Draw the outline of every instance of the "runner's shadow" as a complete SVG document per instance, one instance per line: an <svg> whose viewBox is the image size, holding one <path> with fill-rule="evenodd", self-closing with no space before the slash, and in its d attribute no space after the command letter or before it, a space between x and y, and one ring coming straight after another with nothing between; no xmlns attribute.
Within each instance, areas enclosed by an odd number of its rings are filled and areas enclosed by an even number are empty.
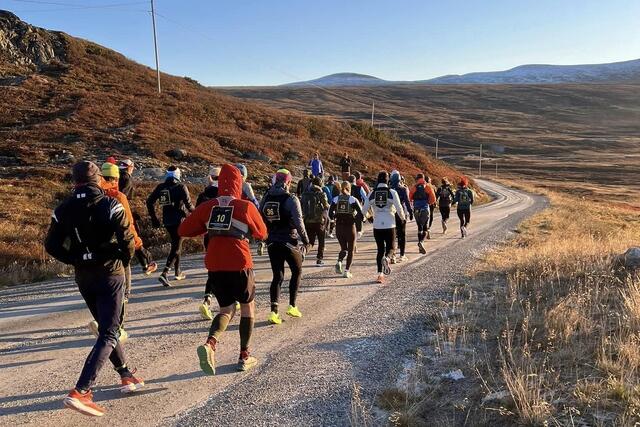
<svg viewBox="0 0 640 427"><path fill-rule="evenodd" d="M56 359L44 359L40 360L37 360L21 362L8 363L3 365L0 365L0 370L2 369L16 367L21 367L34 364L43 363L51 361Z"/></svg>

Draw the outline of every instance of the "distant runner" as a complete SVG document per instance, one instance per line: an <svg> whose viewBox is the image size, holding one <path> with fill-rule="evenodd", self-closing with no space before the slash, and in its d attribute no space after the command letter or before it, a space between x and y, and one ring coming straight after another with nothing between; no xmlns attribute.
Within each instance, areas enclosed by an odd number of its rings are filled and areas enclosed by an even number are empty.
<svg viewBox="0 0 640 427"><path fill-rule="evenodd" d="M436 200L432 200L434 201L429 204L430 214L427 230L428 230L427 237L427 239L430 239L431 237L430 231L433 223L435 210L436 208ZM429 176L425 176L425 180L427 185L432 191L435 195L436 187L432 184L432 180Z"/></svg>
<svg viewBox="0 0 640 427"><path fill-rule="evenodd" d="M206 233L210 236L205 260L208 276L207 288L212 290L220 306L220 311L213 319L206 342L197 349L201 370L209 375L215 375L215 354L219 340L236 313L236 301L240 302L241 317L239 326L240 340L240 352L237 369L244 372L257 364L257 359L250 355L249 348L255 320L255 279L248 237L253 237L259 240L266 238L266 227L258 210L251 202L242 199L242 177L240 171L232 165L226 164L220 169L218 183L218 197L204 202L182 222L178 230L181 237L195 237Z"/></svg>
<svg viewBox="0 0 640 427"><path fill-rule="evenodd" d="M428 229L429 220L431 215L430 206L436 202L436 198L432 188L427 183L423 174L419 173L415 178L416 183L411 190L409 197L413 204L414 215L418 230L418 246L420 254L426 254L426 250L424 246L424 242L425 238L428 238L430 233Z"/></svg>
<svg viewBox="0 0 640 427"><path fill-rule="evenodd" d="M309 169L304 168L303 172L303 176L297 184L296 190L296 194L298 198L301 198L303 193L307 190L311 183L311 179Z"/></svg>
<svg viewBox="0 0 640 427"><path fill-rule="evenodd" d="M315 152L313 157L310 161L308 165L311 169L311 173L312 177L318 177L322 178L324 174L324 170L322 162L320 159L320 155L319 152Z"/></svg>
<svg viewBox="0 0 640 427"><path fill-rule="evenodd" d="M178 228L180 224L187 215L194 210L188 189L181 181L181 170L175 166L171 166L167 169L165 181L157 186L148 198L146 204L154 228L159 228L161 224L157 217L155 210L156 201L162 207L162 223L170 238L171 246L165 267L158 280L166 287L170 287L171 284L168 278L168 272L173 266L175 275L175 280L182 280L187 277L180 269L180 259L182 247L182 239L178 233Z"/></svg>
<svg viewBox="0 0 640 427"><path fill-rule="evenodd" d="M464 176L460 181L454 199L454 205L457 205L457 214L460 220L461 237L465 238L468 232L467 228L470 223L471 211L471 206L474 201L474 195L472 190L468 186L468 180Z"/></svg>
<svg viewBox="0 0 640 427"><path fill-rule="evenodd" d="M243 181L242 188L242 199L247 200L251 202L258 208L259 206L259 202L256 197L254 193L253 189L251 185L247 180L248 176L248 171L245 165L239 163L235 165L241 173Z"/></svg>
<svg viewBox="0 0 640 427"><path fill-rule="evenodd" d="M447 223L450 217L450 208L453 203L454 197L454 192L451 188L450 184L447 178L443 176L441 186L437 189L436 196L438 201L438 205L441 216L443 234L446 234L447 228Z"/></svg>
<svg viewBox="0 0 640 427"><path fill-rule="evenodd" d="M351 174L351 169L352 161L349 156L349 154L345 152L343 156L340 161L341 170L342 176L342 181L346 181Z"/></svg>
<svg viewBox="0 0 640 427"><path fill-rule="evenodd" d="M362 188L365 192L368 195L371 191L369 187L365 181L364 180L364 176L358 171L354 171L353 175L355 176L356 180L356 184Z"/></svg>
<svg viewBox="0 0 640 427"><path fill-rule="evenodd" d="M81 294L94 318L99 324L99 335L85 362L75 387L64 400L64 406L89 416L104 416L105 410L93 402L92 388L100 371L108 358L121 378L121 393L135 392L144 386L144 380L135 377L126 364L123 344L119 342L120 328L124 313L125 270L134 254L134 238L123 206L116 200L105 195L100 187L100 169L92 162L85 161L74 164L72 172L75 187L71 196L67 198L54 210L50 227L45 242L45 250L56 259L75 268L75 279Z"/></svg>
<svg viewBox="0 0 640 427"><path fill-rule="evenodd" d="M292 317L302 317L302 314L296 305L296 300L301 278L303 258L309 245L309 240L304 225L300 203L296 196L289 193L291 182L291 173L286 169L279 169L275 176L275 183L264 196L260 204L260 210L268 229L267 245L273 276L270 289L271 311L268 317L268 322L272 324L281 324L282 320L279 314L278 305L281 287L284 280L285 263L289 266L291 273L289 289L289 305L286 314Z"/></svg>
<svg viewBox="0 0 640 427"><path fill-rule="evenodd" d="M406 244L406 217L408 216L411 221L413 218L413 210L409 198L408 190L402 181L402 177L398 171L394 170L391 174L390 179L390 186L398 194L400 202L403 207L402 211L406 214L401 216L397 211L395 215L396 225L396 235L398 243L399 257L394 254L391 259L391 263L402 262L406 261L407 257L405 256Z"/></svg>
<svg viewBox="0 0 640 427"><path fill-rule="evenodd" d="M376 188L371 193L365 202L363 212L368 212L372 207L372 216L369 221L373 223L373 232L377 248L377 256L376 258L378 274L377 283L384 283L384 276L391 274L390 263L390 256L394 248L396 220L395 215L397 212L401 219L405 219L404 210L402 206L398 195L395 190L390 189L388 185L389 179L389 174L385 171L381 171L378 175Z"/></svg>
<svg viewBox="0 0 640 427"><path fill-rule="evenodd" d="M333 199L330 209L329 215L336 219L336 235L341 248L335 268L336 273L341 274L345 278L351 278L352 274L350 270L352 263L357 239L356 220L357 217L364 217L361 206L357 199L351 195L351 183L344 181L341 185L341 194ZM346 264L342 264L346 256Z"/></svg>
<svg viewBox="0 0 640 427"><path fill-rule="evenodd" d="M365 201L367 198L368 194L363 187L357 184L357 180L354 174L348 177L348 181L351 185L350 192L353 197L358 201L361 207L364 206ZM363 228L364 214L362 215L356 215L355 222L358 239L363 235ZM356 249L357 252L357 246Z"/></svg>
<svg viewBox="0 0 640 427"><path fill-rule="evenodd" d="M323 190L327 196L327 200L332 200L340 194L340 190L333 176L330 175L327 180L326 184L323 188ZM335 221L328 218L329 224L328 223L327 233L328 237L333 238L335 237L334 233L335 225Z"/></svg>
<svg viewBox="0 0 640 427"><path fill-rule="evenodd" d="M323 266L323 262L325 245L325 224L328 217L329 203L325 194L321 187L321 178L315 177L311 180L311 185L302 193L301 203L305 226L311 246L315 246L316 237L318 241L316 264L318 266Z"/></svg>

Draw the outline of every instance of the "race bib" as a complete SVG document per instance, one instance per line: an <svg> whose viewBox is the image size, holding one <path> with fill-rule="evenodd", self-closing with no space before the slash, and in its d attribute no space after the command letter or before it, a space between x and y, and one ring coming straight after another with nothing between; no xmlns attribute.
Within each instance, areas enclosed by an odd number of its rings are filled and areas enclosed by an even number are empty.
<svg viewBox="0 0 640 427"><path fill-rule="evenodd" d="M388 193L385 189L384 191L376 191L374 195L375 199L375 205L379 208L383 208L387 206L388 200Z"/></svg>
<svg viewBox="0 0 640 427"><path fill-rule="evenodd" d="M338 200L336 207L336 210L338 214L349 214L350 212L350 205L348 201L349 200Z"/></svg>
<svg viewBox="0 0 640 427"><path fill-rule="evenodd" d="M223 231L227 231L231 229L234 206L215 206L211 211L210 218L207 226L208 230Z"/></svg>
<svg viewBox="0 0 640 427"><path fill-rule="evenodd" d="M167 189L163 190L161 190L159 198L159 204L161 207L173 205L172 204L170 191Z"/></svg>
<svg viewBox="0 0 640 427"><path fill-rule="evenodd" d="M270 201L272 202L266 202L263 208L263 213L266 219L271 222L278 221L280 220L280 202Z"/></svg>

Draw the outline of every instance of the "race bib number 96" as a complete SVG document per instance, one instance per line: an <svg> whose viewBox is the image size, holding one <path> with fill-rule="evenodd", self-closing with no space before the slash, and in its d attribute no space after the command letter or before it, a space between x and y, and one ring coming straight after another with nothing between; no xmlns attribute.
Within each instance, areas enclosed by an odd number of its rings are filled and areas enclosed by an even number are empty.
<svg viewBox="0 0 640 427"><path fill-rule="evenodd" d="M266 219L271 222L280 220L280 202L266 202L263 208L263 213Z"/></svg>
<svg viewBox="0 0 640 427"><path fill-rule="evenodd" d="M225 231L230 230L232 221L233 212L234 206L215 206L211 211L210 218L208 224L208 230Z"/></svg>

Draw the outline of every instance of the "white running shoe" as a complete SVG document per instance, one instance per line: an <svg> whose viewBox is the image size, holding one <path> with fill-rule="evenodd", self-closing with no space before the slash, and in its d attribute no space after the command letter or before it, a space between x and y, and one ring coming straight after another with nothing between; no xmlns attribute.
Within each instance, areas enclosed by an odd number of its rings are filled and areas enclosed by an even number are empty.
<svg viewBox="0 0 640 427"><path fill-rule="evenodd" d="M387 275L391 274L390 261L389 257L384 257L382 260L382 262L383 274Z"/></svg>

